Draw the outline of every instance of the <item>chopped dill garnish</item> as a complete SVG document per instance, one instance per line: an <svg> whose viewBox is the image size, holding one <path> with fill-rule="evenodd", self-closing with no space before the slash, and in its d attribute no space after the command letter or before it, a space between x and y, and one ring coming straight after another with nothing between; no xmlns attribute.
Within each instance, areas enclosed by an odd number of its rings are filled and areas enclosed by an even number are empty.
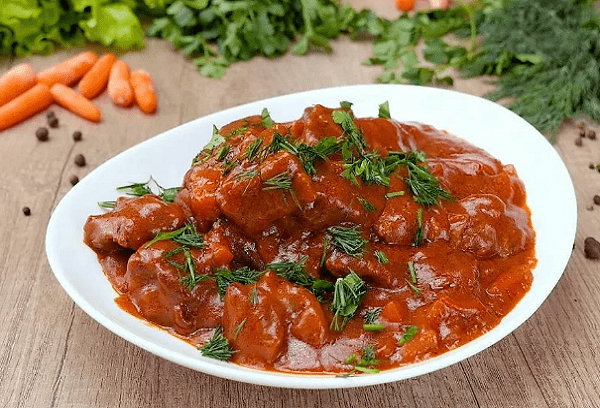
<svg viewBox="0 0 600 408"><path fill-rule="evenodd" d="M374 184L389 186L389 175L394 170L390 171L386 168L386 164L381 158L377 152L373 152L362 155L357 159L343 165L344 171L339 175L351 181L354 184L358 184L356 178L361 178L365 184L369 185Z"/></svg>
<svg viewBox="0 0 600 408"><path fill-rule="evenodd" d="M328 231L331 236L333 244L342 251L354 257L362 257L364 250L364 246L369 242L361 237L360 230L359 231L360 226L358 225L353 227L347 227L337 226L329 228Z"/></svg>
<svg viewBox="0 0 600 408"><path fill-rule="evenodd" d="M366 324L374 324L379 317L382 311L382 308L378 307L369 312L368 311L365 315L364 320Z"/></svg>
<svg viewBox="0 0 600 408"><path fill-rule="evenodd" d="M343 278L338 278L334 286L334 294L331 308L334 313L334 315L329 328L340 332L355 313L366 293L366 285L362 279L351 270L350 273Z"/></svg>
<svg viewBox="0 0 600 408"><path fill-rule="evenodd" d="M225 145L223 146L222 146L217 155L216 158L217 161L221 161L225 159L225 158L229 152L231 147L230 145Z"/></svg>
<svg viewBox="0 0 600 408"><path fill-rule="evenodd" d="M227 287L232 283L237 282L246 285L256 283L260 277L265 272L256 271L246 266L238 269L232 270L225 268L218 268L215 273L214 277L216 281L218 290L221 297L224 297Z"/></svg>
<svg viewBox="0 0 600 408"><path fill-rule="evenodd" d="M377 211L377 207L376 207L366 199L362 197L357 198L367 212L375 212Z"/></svg>
<svg viewBox="0 0 600 408"><path fill-rule="evenodd" d="M379 250L376 250L374 253L375 256L378 260L380 264L384 264L384 265L389 263L389 260L384 252Z"/></svg>
<svg viewBox="0 0 600 408"><path fill-rule="evenodd" d="M233 337L235 341L238 337L241 331L245 325L247 320L247 318L244 318L240 323L234 330L234 335Z"/></svg>
<svg viewBox="0 0 600 408"><path fill-rule="evenodd" d="M305 144L299 144L297 147L297 155L302 163L305 170L309 175L315 174L316 170L314 162L318 158L324 161L330 155L340 150L341 147L336 138L332 137L325 137L321 139L313 146Z"/></svg>
<svg viewBox="0 0 600 408"><path fill-rule="evenodd" d="M353 161L352 147L356 148L359 155L364 154L367 148L367 144L362 133L355 124L352 115L347 111L341 110L337 110L332 113L333 121L341 127L347 137L342 146L342 155L345 161Z"/></svg>
<svg viewBox="0 0 600 408"><path fill-rule="evenodd" d="M145 244L145 249L151 246L155 243L162 240L171 240L173 241L189 247L202 248L204 247L203 235L198 233L194 225L192 224L186 224L185 226L177 230L166 232L161 232L156 235L154 239Z"/></svg>
<svg viewBox="0 0 600 408"><path fill-rule="evenodd" d="M273 135L273 138L270 144L264 150L268 154L272 154L280 150L285 150L297 156L298 154L298 149L285 137L276 131Z"/></svg>
<svg viewBox="0 0 600 408"><path fill-rule="evenodd" d="M129 185L118 187L117 188L118 191L124 191L127 195L139 197L147 195L155 194L151 186L151 182L157 187L159 191L157 195L166 202L174 202L177 194L180 189L179 187L165 188L161 186L151 177L149 181L144 183L134 183Z"/></svg>
<svg viewBox="0 0 600 408"><path fill-rule="evenodd" d="M408 326L402 336L398 341L397 344L400 345L406 344L408 342L413 339L415 335L419 332L418 328L415 326Z"/></svg>
<svg viewBox="0 0 600 408"><path fill-rule="evenodd" d="M271 269L277 273L277 275L291 282L310 290L320 302L324 301L323 295L328 292L333 292L334 286L331 282L319 279L315 279L306 272L305 265L308 258L306 256L301 258L298 262L281 262L268 264L266 269Z"/></svg>
<svg viewBox="0 0 600 408"><path fill-rule="evenodd" d="M379 105L379 110L378 114L379 118L390 119L391 119L391 117L389 107L389 101L387 101Z"/></svg>
<svg viewBox="0 0 600 408"><path fill-rule="evenodd" d="M99 207L109 209L114 209L116 206L116 201L102 201L97 203Z"/></svg>
<svg viewBox="0 0 600 408"><path fill-rule="evenodd" d="M405 281L406 283L413 292L415 296L419 296L420 294L420 290L417 286L407 279L405 279Z"/></svg>
<svg viewBox="0 0 600 408"><path fill-rule="evenodd" d="M211 139L206 146L205 146L203 150L212 150L220 145L225 142L225 138L221 135L220 134L218 129L214 124L213 126L213 133Z"/></svg>
<svg viewBox="0 0 600 408"><path fill-rule="evenodd" d="M411 282L415 284L417 283L416 270L415 272L414 263L411 261L409 261L408 264L408 268L411 279Z"/></svg>
<svg viewBox="0 0 600 408"><path fill-rule="evenodd" d="M323 268L325 264L327 256L328 249L330 240L328 236L326 234L323 239L323 251L320 262L320 267Z"/></svg>
<svg viewBox="0 0 600 408"><path fill-rule="evenodd" d="M381 363L379 359L377 361L373 345L367 345L362 348L361 353L361 358L357 360L357 353L353 353L347 358L342 363L349 365L354 365L351 371L341 376L343 377L348 377L353 376L357 372L368 373L372 374L381 372L378 369L373 367Z"/></svg>
<svg viewBox="0 0 600 408"><path fill-rule="evenodd" d="M257 139L256 139L248 146L246 154L246 158L251 161L254 160L254 159L259 152L259 148L263 141L263 140L259 138Z"/></svg>
<svg viewBox="0 0 600 408"><path fill-rule="evenodd" d="M267 108L265 108L262 110L261 117L261 124L264 126L262 127L268 128L274 125L274 122L271 117Z"/></svg>
<svg viewBox="0 0 600 408"><path fill-rule="evenodd" d="M220 326L216 328L212 338L205 344L201 347L199 349L204 357L212 358L223 361L229 361L234 353L238 351L232 349L229 344L228 340L223 336L222 332L222 328Z"/></svg>
<svg viewBox="0 0 600 408"><path fill-rule="evenodd" d="M275 190L273 189L292 190L292 179L289 171L285 171L274 176L269 179L265 180L264 183L267 187L264 187L263 190Z"/></svg>
<svg viewBox="0 0 600 408"><path fill-rule="evenodd" d="M257 170L253 170L255 169L251 170L245 171L237 175L237 179L240 181L241 181L254 178L255 177L261 173Z"/></svg>
<svg viewBox="0 0 600 408"><path fill-rule="evenodd" d="M258 304L259 302L257 289L256 285L254 285L250 292L249 299L250 304L254 306Z"/></svg>
<svg viewBox="0 0 600 408"><path fill-rule="evenodd" d="M417 229L413 246L418 246L421 244L424 237L423 218L422 212L422 208L419 208L417 212Z"/></svg>
<svg viewBox="0 0 600 408"><path fill-rule="evenodd" d="M224 176L228 174L232 170L240 163L236 160L233 161L225 160L224 164L224 168L222 174Z"/></svg>
<svg viewBox="0 0 600 408"><path fill-rule="evenodd" d="M402 196L406 193L403 191L396 191L394 192L390 192L385 195L386 198L388 199L400 196Z"/></svg>

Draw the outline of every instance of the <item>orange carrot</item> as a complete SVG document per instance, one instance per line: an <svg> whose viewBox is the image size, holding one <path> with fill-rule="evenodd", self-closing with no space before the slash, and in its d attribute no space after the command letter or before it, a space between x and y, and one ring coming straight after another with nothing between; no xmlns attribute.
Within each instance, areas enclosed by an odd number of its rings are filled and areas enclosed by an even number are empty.
<svg viewBox="0 0 600 408"><path fill-rule="evenodd" d="M149 73L143 70L136 70L131 73L130 81L133 89L136 103L144 113L150 114L156 111L157 101L152 79Z"/></svg>
<svg viewBox="0 0 600 408"><path fill-rule="evenodd" d="M50 90L55 102L72 112L83 118L93 122L99 122L101 119L101 112L92 102L83 96L77 93L71 88L62 84L54 84Z"/></svg>
<svg viewBox="0 0 600 408"><path fill-rule="evenodd" d="M134 98L133 90L130 83L130 73L129 66L124 62L118 59L113 65L111 69L108 84L108 95L115 105L125 107L130 106Z"/></svg>
<svg viewBox="0 0 600 408"><path fill-rule="evenodd" d="M79 83L78 87L80 94L89 99L93 99L103 91L107 85L111 69L116 59L115 55L108 53L99 58L92 68L86 73Z"/></svg>
<svg viewBox="0 0 600 408"><path fill-rule="evenodd" d="M0 131L4 130L23 121L50 106L53 102L53 98L47 85L43 84L38 84L0 107Z"/></svg>
<svg viewBox="0 0 600 408"><path fill-rule="evenodd" d="M397 9L407 12L413 10L415 5L415 0L396 0L395 2Z"/></svg>
<svg viewBox="0 0 600 408"><path fill-rule="evenodd" d="M0 77L0 106L2 106L11 100L33 87L36 83L36 76L34 68L28 63L23 63L16 66L8 71Z"/></svg>
<svg viewBox="0 0 600 408"><path fill-rule="evenodd" d="M71 58L56 65L41 72L37 76L37 80L39 83L43 83L51 87L56 83L61 83L65 85L72 85L84 76L91 68L97 60L97 56L95 53L87 51L79 54Z"/></svg>

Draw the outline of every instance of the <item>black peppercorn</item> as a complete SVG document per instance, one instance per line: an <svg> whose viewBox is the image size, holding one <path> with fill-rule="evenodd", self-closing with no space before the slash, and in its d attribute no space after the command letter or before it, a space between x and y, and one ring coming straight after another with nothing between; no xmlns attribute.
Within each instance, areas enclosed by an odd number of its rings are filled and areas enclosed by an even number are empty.
<svg viewBox="0 0 600 408"><path fill-rule="evenodd" d="M600 205L600 195L594 195L593 200L596 205Z"/></svg>
<svg viewBox="0 0 600 408"><path fill-rule="evenodd" d="M37 129L35 133L36 137L39 141L47 141L48 139L49 133L47 128L45 127L41 127Z"/></svg>
<svg viewBox="0 0 600 408"><path fill-rule="evenodd" d="M595 238L591 237L587 237L584 241L584 251L586 258L591 259L596 259L600 258L600 242L598 242Z"/></svg>
<svg viewBox="0 0 600 408"><path fill-rule="evenodd" d="M77 154L79 155L75 156L74 161L75 164L80 167L84 167L86 165L86 161L85 157L81 154Z"/></svg>
<svg viewBox="0 0 600 408"><path fill-rule="evenodd" d="M74 176L71 176L69 180L72 186L76 185L79 181L79 179L77 175L72 175Z"/></svg>
<svg viewBox="0 0 600 408"><path fill-rule="evenodd" d="M82 139L82 133L79 131L75 131L72 136L74 141L81 141Z"/></svg>
<svg viewBox="0 0 600 408"><path fill-rule="evenodd" d="M590 163L588 167L590 168L588 169L594 169L595 167L596 166L592 163Z"/></svg>
<svg viewBox="0 0 600 408"><path fill-rule="evenodd" d="M586 130L583 128L581 128L579 132L579 136L581 137L585 137L586 135Z"/></svg>
<svg viewBox="0 0 600 408"><path fill-rule="evenodd" d="M55 113L52 111L50 111L46 113L46 115L47 119L51 119L51 118L55 117Z"/></svg>
<svg viewBox="0 0 600 408"><path fill-rule="evenodd" d="M581 138L577 138L576 140L575 138L575 145L579 147L583 146L583 142Z"/></svg>
<svg viewBox="0 0 600 408"><path fill-rule="evenodd" d="M60 125L59 124L58 118L57 118L53 116L52 117L48 119L48 123L50 127L55 128L56 128Z"/></svg>
<svg viewBox="0 0 600 408"><path fill-rule="evenodd" d="M596 132L593 130L588 130L586 134L587 137L592 140L596 139Z"/></svg>
<svg viewBox="0 0 600 408"><path fill-rule="evenodd" d="M29 207L26 206L22 208L22 211L25 216L29 216L31 215L31 211Z"/></svg>

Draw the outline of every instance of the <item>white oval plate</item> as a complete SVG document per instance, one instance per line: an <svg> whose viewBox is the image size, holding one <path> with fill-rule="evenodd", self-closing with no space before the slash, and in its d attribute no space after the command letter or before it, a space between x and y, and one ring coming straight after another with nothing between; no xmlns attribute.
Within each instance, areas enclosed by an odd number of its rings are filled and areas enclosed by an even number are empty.
<svg viewBox="0 0 600 408"><path fill-rule="evenodd" d="M46 250L50 265L57 279L73 300L91 317L114 333L152 353L189 368L228 379L270 386L300 388L343 388L385 383L425 374L454 364L485 349L507 336L535 312L559 280L571 254L576 227L576 200L572 183L566 168L556 152L543 136L524 120L498 104L476 97L451 91L422 87L391 85L360 85L311 91L273 98L236 107L192 121L150 139L116 156L97 168L71 189L58 205L49 222L46 239ZM202 357L200 352L183 341L121 310L114 301L116 295L102 271L95 254L83 244L83 225L89 215L102 213L96 202L117 199L115 187L148 180L150 174L163 186L179 186L193 158L211 138L213 125L219 127L242 117L258 114L266 107L275 121L291 121L300 117L305 107L317 104L334 107L344 100L352 102L357 117L377 116L379 104L388 100L392 117L398 120L423 122L448 131L486 150L506 164L514 164L527 189L527 199L536 233L536 249L538 260L531 289L513 310L494 329L466 345L426 361L377 374L342 378L329 375L299 375L260 371Z"/></svg>

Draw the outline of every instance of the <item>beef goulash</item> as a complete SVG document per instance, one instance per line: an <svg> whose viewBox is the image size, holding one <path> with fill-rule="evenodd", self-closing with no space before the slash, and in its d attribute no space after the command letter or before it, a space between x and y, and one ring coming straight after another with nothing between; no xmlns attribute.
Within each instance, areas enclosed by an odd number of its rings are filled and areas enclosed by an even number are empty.
<svg viewBox="0 0 600 408"><path fill-rule="evenodd" d="M390 118L387 103L381 105L378 118L354 118L350 103L342 102L335 110L318 105L306 109L298 121L275 124L266 108L262 114L241 119L215 130L210 142L195 158L179 189L141 183L119 188L129 195L100 205L111 209L103 215L90 216L85 225L85 243L96 252L105 274L120 295L116 300L123 309L164 329L198 347L203 355L268 371L352 374L372 373L428 359L466 343L494 328L530 288L535 261L534 238L524 187L512 165L504 165L488 153L448 133L423 124L400 123Z"/></svg>

